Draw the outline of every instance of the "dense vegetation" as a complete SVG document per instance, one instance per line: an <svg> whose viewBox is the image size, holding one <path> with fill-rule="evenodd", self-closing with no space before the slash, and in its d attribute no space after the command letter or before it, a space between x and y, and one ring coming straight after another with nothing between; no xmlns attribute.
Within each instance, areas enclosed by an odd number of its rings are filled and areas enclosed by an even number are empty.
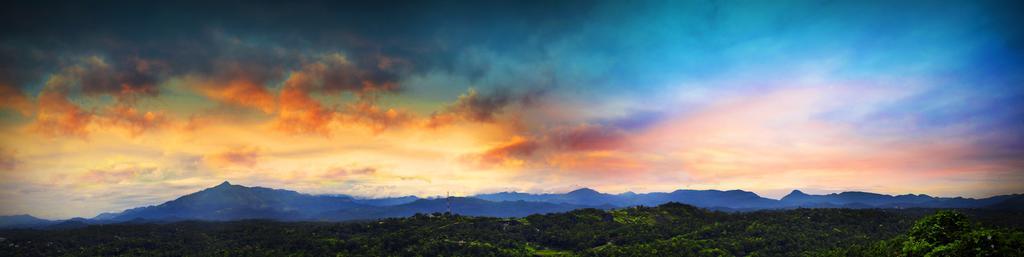
<svg viewBox="0 0 1024 257"><path fill-rule="evenodd" d="M801 256L1024 256L1024 234L1018 225L1019 213L954 212L918 209L908 210L802 209L740 213L713 212L681 204L670 203L656 207L635 207L608 211L585 209L556 214L534 215L523 218L495 218L434 214L366 222L335 223L317 222L279 222L254 220L230 222L182 222L163 224L114 224L62 230L1 230L0 256L388 256Z"/></svg>

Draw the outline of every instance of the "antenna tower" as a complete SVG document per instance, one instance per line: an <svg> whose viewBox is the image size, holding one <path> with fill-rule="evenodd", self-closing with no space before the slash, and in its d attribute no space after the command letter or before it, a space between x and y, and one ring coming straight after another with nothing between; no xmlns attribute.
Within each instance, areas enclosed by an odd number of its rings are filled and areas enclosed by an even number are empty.
<svg viewBox="0 0 1024 257"><path fill-rule="evenodd" d="M450 215L451 215L451 199L450 192L446 192L447 213Z"/></svg>

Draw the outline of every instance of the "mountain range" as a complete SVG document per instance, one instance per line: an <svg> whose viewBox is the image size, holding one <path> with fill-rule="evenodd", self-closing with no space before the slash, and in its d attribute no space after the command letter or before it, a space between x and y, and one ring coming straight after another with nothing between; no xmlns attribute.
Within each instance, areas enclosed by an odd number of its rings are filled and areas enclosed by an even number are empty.
<svg viewBox="0 0 1024 257"><path fill-rule="evenodd" d="M78 218L57 221L41 219L28 215L0 216L0 228L61 228L100 224L130 222L168 222L184 220L200 220L221 221L251 219L267 219L287 221L334 221L367 220L410 216L420 213L441 213L450 211L457 214L474 216L519 217L537 214L560 212L583 208L611 209L633 206L654 206L670 202L677 202L714 210L733 211L748 211L768 209L807 208L988 208L1021 210L1024 194L1003 195L979 199L957 197L952 198L923 195L890 195L862 192L846 192L821 195L812 195L796 190L778 200L762 197L752 192L739 190L678 190L671 192L633 193L610 194L584 188L561 194L536 194L513 192L482 194L466 197L436 198L420 198L413 196L365 199L344 195L311 195L288 190L242 186L224 183L157 205L134 208L117 213L103 213L90 219Z"/></svg>

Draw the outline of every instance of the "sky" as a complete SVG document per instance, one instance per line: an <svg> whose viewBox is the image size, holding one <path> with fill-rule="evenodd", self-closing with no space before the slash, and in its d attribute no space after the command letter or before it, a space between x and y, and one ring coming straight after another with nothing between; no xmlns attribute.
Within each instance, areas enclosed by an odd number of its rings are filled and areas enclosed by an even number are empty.
<svg viewBox="0 0 1024 257"><path fill-rule="evenodd" d="M846 191L976 197L1024 192L1024 38L1019 1L381 1L377 3L302 2L298 3L200 1L166 2L18 2L2 8L0 46L0 215L29 214L46 218L86 217L162 202L228 181L234 184L289 189L312 194L346 194L361 197L460 195L506 191L560 193L584 186L608 193L670 191L678 189L743 189L776 199L797 188L813 194Z"/></svg>

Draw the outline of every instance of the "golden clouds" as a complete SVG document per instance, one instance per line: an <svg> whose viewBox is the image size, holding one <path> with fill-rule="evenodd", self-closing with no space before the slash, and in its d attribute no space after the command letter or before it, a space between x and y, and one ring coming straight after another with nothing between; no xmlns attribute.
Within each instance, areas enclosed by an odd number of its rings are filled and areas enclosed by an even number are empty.
<svg viewBox="0 0 1024 257"><path fill-rule="evenodd" d="M302 72L295 72L289 77L280 93L280 111L275 122L277 128L283 131L293 133L306 133L329 134L330 130L329 125L335 118L335 112L324 107L321 103L309 96L309 88L312 83L310 75Z"/></svg>
<svg viewBox="0 0 1024 257"><path fill-rule="evenodd" d="M407 111L390 108L385 109L375 104L374 100L362 100L351 104L347 105L346 112L342 117L343 121L355 124L359 124L368 128L375 132L379 132L391 128L400 127L413 121L415 117Z"/></svg>
<svg viewBox="0 0 1024 257"><path fill-rule="evenodd" d="M160 112L146 111L141 111L133 107L123 104L118 104L105 108L103 112L98 113L91 111L87 111L70 101L64 93L53 91L45 91L40 94L38 102L38 109L35 122L32 126L33 130L48 136L63 136L86 137L91 133L91 126L96 126L102 128L113 128L122 129L127 132L129 136L137 136L147 131L162 128L169 125L170 119Z"/></svg>
<svg viewBox="0 0 1024 257"><path fill-rule="evenodd" d="M58 91L44 91L39 95L38 104L38 109L35 122L32 126L33 130L49 136L75 136L82 137L87 136L89 132L87 127L93 119L93 113L84 110L75 104L69 101L65 93Z"/></svg>
<svg viewBox="0 0 1024 257"><path fill-rule="evenodd" d="M101 169L92 169L86 172L79 177L79 181L95 184L114 184L132 182L143 177L150 177L156 175L158 172L156 167L144 167L136 165L124 164L120 164Z"/></svg>
<svg viewBox="0 0 1024 257"><path fill-rule="evenodd" d="M656 160L642 158L640 156L618 151L587 151L585 152L556 152L544 159L546 164L566 173L576 173L576 176L587 176L602 177L618 175L637 174L641 173L652 172L653 167L657 165Z"/></svg>
<svg viewBox="0 0 1024 257"><path fill-rule="evenodd" d="M372 167L351 168L333 167L320 174L319 177L320 179L329 180L345 180L350 179L354 177L362 177L371 176L377 173L377 169Z"/></svg>
<svg viewBox="0 0 1024 257"><path fill-rule="evenodd" d="M245 78L234 78L227 81L211 81L201 82L198 86L198 90L208 97L215 100L226 103L246 107L254 108L269 114L274 112L276 108L275 96L264 86Z"/></svg>
<svg viewBox="0 0 1024 257"><path fill-rule="evenodd" d="M155 62L134 58L123 61L119 67L98 56L88 56L79 59L56 74L52 74L38 96L36 118L31 130L50 136L66 136L85 137L90 133L89 127L94 124L101 126L111 126L125 129L133 136L140 134L147 130L160 127L169 120L160 112L142 112L133 107L139 97L146 96L156 96L160 90L156 84L163 68ZM117 101L100 112L86 110L70 100L72 94L90 96L109 95Z"/></svg>
<svg viewBox="0 0 1024 257"><path fill-rule="evenodd" d="M133 107L122 105L117 105L109 109L107 113L107 119L112 125L126 129L131 136L136 136L146 131L163 127L168 124L168 119L163 113L148 111L142 112Z"/></svg>
<svg viewBox="0 0 1024 257"><path fill-rule="evenodd" d="M592 172L597 170L620 169L630 168L646 170L641 162L630 160L621 151L628 147L627 140L630 135L620 129L612 127L592 124L581 124L574 126L568 126L556 127L542 132L536 136L527 136L517 135L505 142L496 145L482 152L468 155L464 160L482 167L502 166L507 167L542 167L562 169L569 171L582 172Z"/></svg>
<svg viewBox="0 0 1024 257"><path fill-rule="evenodd" d="M508 141L495 146L481 153L467 156L464 159L479 166L484 167L500 166L505 167L520 167L528 163L529 159L540 146L538 142L529 139L521 136L514 136Z"/></svg>
<svg viewBox="0 0 1024 257"><path fill-rule="evenodd" d="M271 91L272 86L254 82L243 76L218 84L215 80L196 83L195 88L211 99L220 102L257 109L265 113L274 115L271 122L278 131L290 134L316 134L329 136L336 126L362 126L376 132L403 125L414 118L409 112L393 108L384 108L377 105L377 95L399 90L393 74L387 70L393 68L393 64L370 69L358 66L339 53L330 53L313 57L310 61L303 63L298 69L290 71L279 90L275 93ZM343 108L328 106L310 95L321 94L334 97L340 97L345 93L351 93L357 100L353 102L345 104Z"/></svg>
<svg viewBox="0 0 1024 257"><path fill-rule="evenodd" d="M204 161L209 164L215 167L225 168L226 167L241 167L250 168L254 167L259 163L263 156L261 149L254 147L236 147L204 156Z"/></svg>

